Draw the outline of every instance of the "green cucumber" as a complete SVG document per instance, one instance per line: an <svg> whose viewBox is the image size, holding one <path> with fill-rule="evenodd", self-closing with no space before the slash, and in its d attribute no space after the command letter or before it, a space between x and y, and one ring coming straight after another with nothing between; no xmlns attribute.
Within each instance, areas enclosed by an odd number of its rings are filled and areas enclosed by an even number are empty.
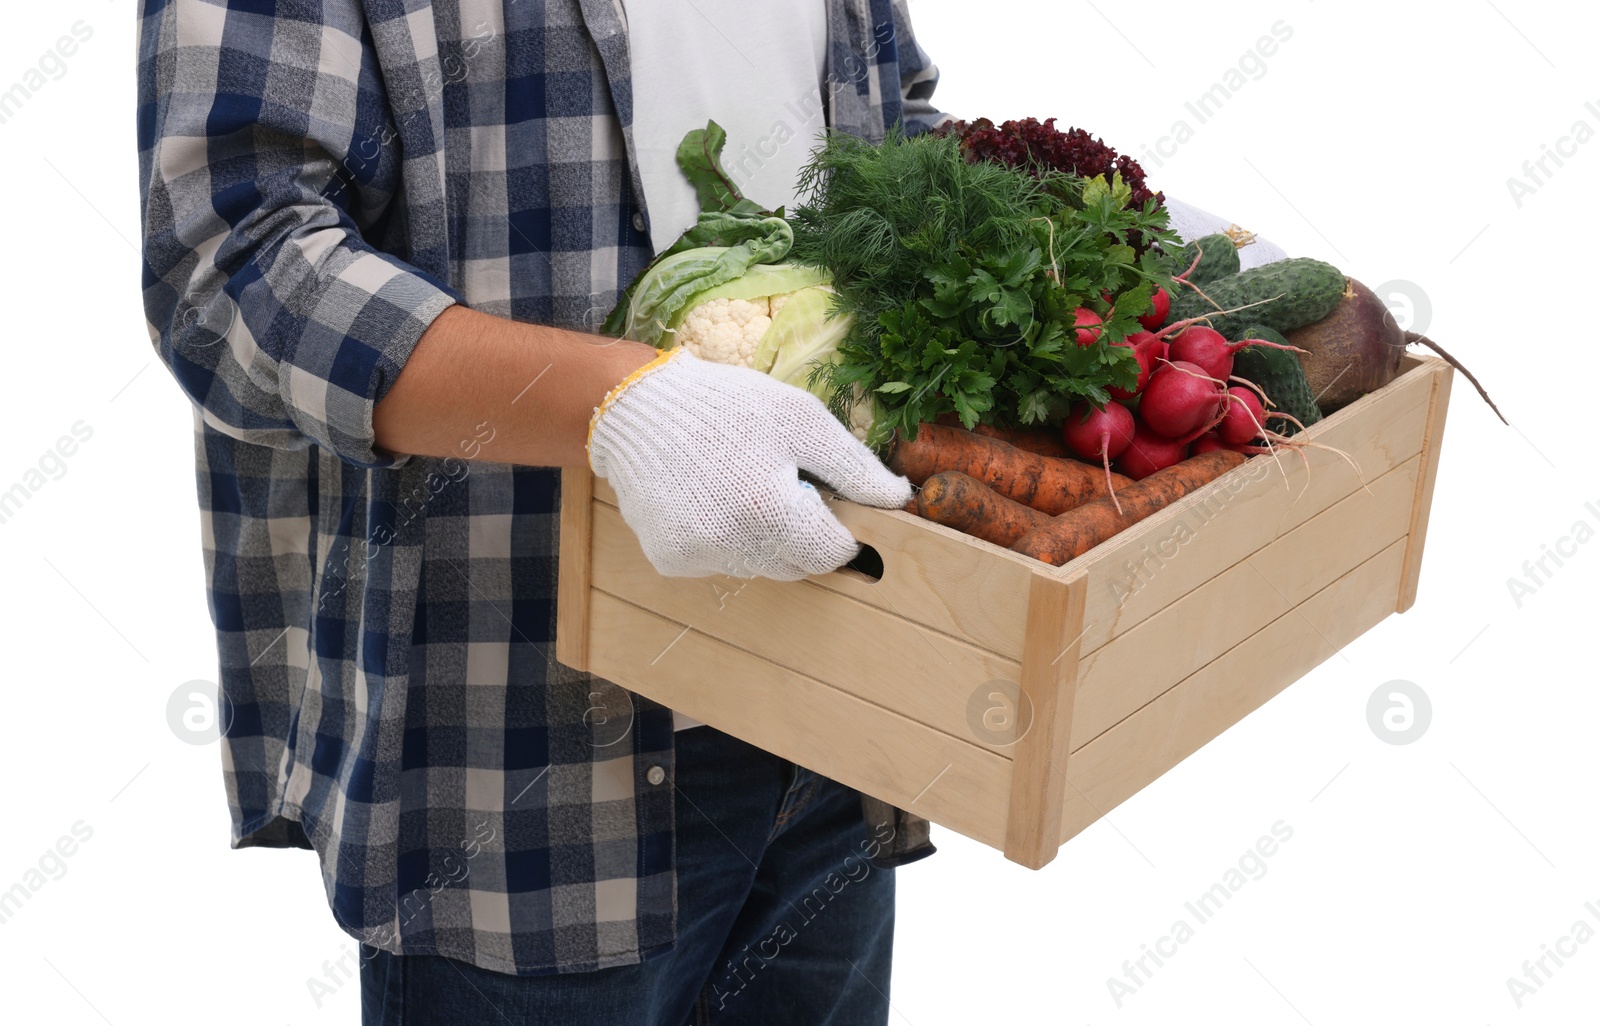
<svg viewBox="0 0 1600 1026"><path fill-rule="evenodd" d="M1248 346L1234 353L1233 373L1258 385L1273 405L1269 410L1278 410L1293 416L1308 427L1322 417L1297 355L1291 351L1263 346ZM1240 334L1238 341L1257 339L1282 345L1288 344L1280 333L1265 325L1251 325ZM1299 430L1294 424L1281 419L1267 426L1284 435L1293 435Z"/></svg>
<svg viewBox="0 0 1600 1026"><path fill-rule="evenodd" d="M1211 302L1191 290L1174 299L1170 321L1208 316L1211 326L1233 341L1240 331L1251 325L1259 324L1283 332L1319 321L1333 312L1347 288L1344 274L1331 264L1309 258L1293 258L1262 265L1202 285ZM1225 315L1217 310L1239 310Z"/></svg>
<svg viewBox="0 0 1600 1026"><path fill-rule="evenodd" d="M1186 245L1179 255L1180 270L1189 268L1199 257L1199 262L1188 276L1188 280L1197 285L1202 285L1240 272L1240 262L1237 248L1231 237L1221 232L1193 240Z"/></svg>

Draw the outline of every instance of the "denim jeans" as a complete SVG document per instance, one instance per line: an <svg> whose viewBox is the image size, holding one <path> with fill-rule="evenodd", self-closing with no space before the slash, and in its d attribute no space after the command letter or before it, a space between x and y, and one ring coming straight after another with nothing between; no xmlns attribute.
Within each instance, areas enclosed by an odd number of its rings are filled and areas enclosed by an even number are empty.
<svg viewBox="0 0 1600 1026"><path fill-rule="evenodd" d="M395 956L363 945L361 974L363 1026L876 1026L887 1023L894 912L894 870L872 867L862 853L867 840L859 793L704 725L678 731L675 781L678 932L675 947L638 964L576 974L512 976L436 956Z"/></svg>

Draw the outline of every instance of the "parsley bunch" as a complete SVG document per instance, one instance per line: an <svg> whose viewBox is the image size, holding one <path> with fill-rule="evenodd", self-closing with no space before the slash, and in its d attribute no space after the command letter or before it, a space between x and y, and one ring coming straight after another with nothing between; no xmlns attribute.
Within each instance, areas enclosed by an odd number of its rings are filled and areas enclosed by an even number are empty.
<svg viewBox="0 0 1600 1026"><path fill-rule="evenodd" d="M860 390L878 398L881 408L871 441L881 444L896 430L914 438L916 426L953 411L969 429L979 423L1030 424L1062 418L1072 401L1108 402L1107 386L1132 387L1139 369L1129 348L1111 345L1136 331L1158 284L1175 293L1171 261L1158 247L1137 253L1133 239L1164 240L1170 253L1182 249L1156 202L1132 205L1130 188L1118 176L1090 178L964 159L959 138L924 135L910 138L895 132L879 146L832 132L802 174L803 204L790 215L796 233L791 258L825 268L833 277L838 312L855 317L835 363L818 367L838 405ZM1075 316L1078 307L1091 308L1105 319L1096 343L1082 347L1076 343Z"/></svg>

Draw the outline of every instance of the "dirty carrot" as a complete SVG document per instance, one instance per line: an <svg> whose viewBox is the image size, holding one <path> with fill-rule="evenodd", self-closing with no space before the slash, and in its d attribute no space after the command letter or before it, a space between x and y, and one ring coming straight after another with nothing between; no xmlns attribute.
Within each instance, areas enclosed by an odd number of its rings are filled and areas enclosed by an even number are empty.
<svg viewBox="0 0 1600 1026"><path fill-rule="evenodd" d="M1215 450L1198 455L1156 472L1124 489L1119 486L1117 494L1122 508L1120 514L1109 499L1100 499L1063 514L1025 535L1012 546L1013 550L1054 565L1064 564L1241 464L1248 457L1229 450Z"/></svg>
<svg viewBox="0 0 1600 1026"><path fill-rule="evenodd" d="M897 439L889 458L890 469L907 476L913 484L920 484L936 473L952 469L974 477L1005 497L1053 516L1108 494L1108 483L1101 469L1072 459L1046 457L1022 450L1000 440L941 425L925 424L919 426L916 440ZM1109 484L1120 491L1134 482L1114 473Z"/></svg>
<svg viewBox="0 0 1600 1026"><path fill-rule="evenodd" d="M1000 495L982 482L958 471L944 471L929 477L924 483L918 496L919 512L925 518L987 541L1008 548L1029 531L1050 522L1051 516Z"/></svg>

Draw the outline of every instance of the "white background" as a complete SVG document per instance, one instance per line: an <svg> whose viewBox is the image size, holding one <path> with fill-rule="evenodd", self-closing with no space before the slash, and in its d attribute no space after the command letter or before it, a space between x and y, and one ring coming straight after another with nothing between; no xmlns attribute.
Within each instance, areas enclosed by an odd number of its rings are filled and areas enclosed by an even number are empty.
<svg viewBox="0 0 1600 1026"><path fill-rule="evenodd" d="M1146 166L1152 185L1260 231L1295 254L1326 258L1370 285L1402 279L1432 307L1427 330L1477 371L1515 427L1503 427L1457 377L1416 608L1383 624L1076 839L1040 873L939 829L940 854L902 872L894 1021L923 1026L976 1023L1584 1023L1600 1008L1600 938L1584 944L1518 1009L1505 983L1600 907L1595 637L1600 544L1586 544L1518 607L1506 583L1583 520L1600 527L1600 479L1591 439L1595 402L1594 293L1600 139L1585 144L1517 205L1506 182L1581 119L1600 131L1600 84L1593 79L1596 8L1562 5L1251 2L1226 5L916 1L921 40L942 67L941 106L962 116L1059 116L1138 156L1184 118L1195 137ZM18 881L79 820L93 835L0 932L0 1019L29 1023L356 1023L359 1005L353 983L316 1005L305 982L350 948L327 912L313 856L306 852L231 851L216 748L185 745L167 727L166 700L182 682L214 677L214 649L203 594L187 403L150 351L140 308L131 0L12 5L0 45L0 89L19 79L80 18L95 35L0 131L6 201L0 279L9 294L0 489L11 487L80 419L94 435L0 532L7 655L0 891ZM1294 832L1254 879L1118 1007L1106 983L1188 915L1184 910L1280 820ZM1388 745L1367 725L1368 696L1392 679L1415 681L1432 700L1433 724L1414 744ZM1204 125L1185 109L1281 19L1294 36Z"/></svg>

